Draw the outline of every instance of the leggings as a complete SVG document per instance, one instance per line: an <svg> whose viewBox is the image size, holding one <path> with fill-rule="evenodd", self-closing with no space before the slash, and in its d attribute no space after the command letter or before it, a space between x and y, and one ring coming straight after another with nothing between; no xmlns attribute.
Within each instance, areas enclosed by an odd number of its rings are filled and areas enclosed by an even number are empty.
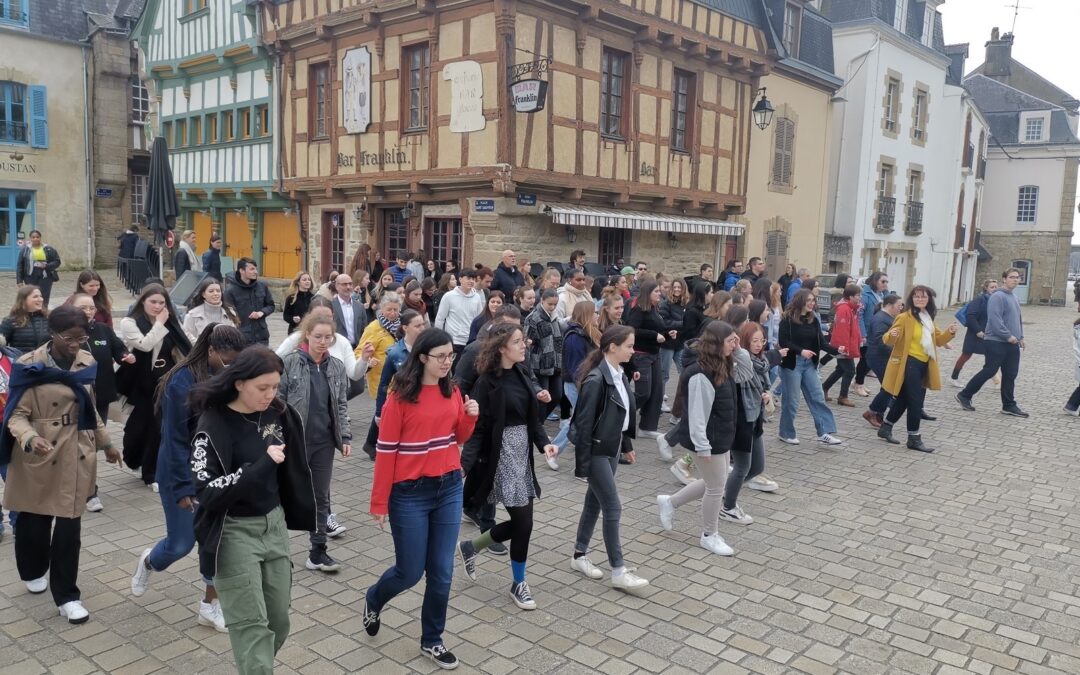
<svg viewBox="0 0 1080 675"><path fill-rule="evenodd" d="M518 507L505 507L510 519L495 525L490 531L493 540L501 543L510 540L510 557L513 562L526 562L533 525L533 503L531 499L527 505Z"/></svg>
<svg viewBox="0 0 1080 675"><path fill-rule="evenodd" d="M723 507L729 510L736 507L738 497L744 482L753 478L763 473L765 466L765 455L763 435L756 435L753 440L751 452L732 452L733 461L730 473L727 479Z"/></svg>
<svg viewBox="0 0 1080 675"><path fill-rule="evenodd" d="M729 459L727 452L720 454L704 455L697 452L694 456L694 463L702 477L683 488L671 497L671 505L677 508L693 500L701 499L702 529L704 535L708 536L718 532L718 521L726 482Z"/></svg>
<svg viewBox="0 0 1080 675"><path fill-rule="evenodd" d="M973 354L967 352L963 352L956 361L952 373L952 379L957 379L964 365L969 361Z"/></svg>

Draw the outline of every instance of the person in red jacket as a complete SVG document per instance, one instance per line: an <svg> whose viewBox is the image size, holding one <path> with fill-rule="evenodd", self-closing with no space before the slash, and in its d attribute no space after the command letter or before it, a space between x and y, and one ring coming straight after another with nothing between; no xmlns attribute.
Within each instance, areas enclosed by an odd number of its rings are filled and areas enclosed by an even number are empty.
<svg viewBox="0 0 1080 675"><path fill-rule="evenodd" d="M369 637L379 633L381 609L394 597L415 585L425 573L427 578L422 609L421 651L443 669L456 668L459 660L444 646L443 639L463 502L463 484L459 449L473 433L479 411L477 403L462 395L449 378L455 354L450 334L434 328L422 332L413 344L407 360L395 375L380 419L370 509L381 529L389 518L395 551L395 562L367 592L362 622Z"/></svg>
<svg viewBox="0 0 1080 675"><path fill-rule="evenodd" d="M855 373L855 358L859 354L862 337L857 315L861 302L861 288L855 284L849 284L844 288L842 300L836 306L834 321L832 325L830 343L840 351L836 359L836 367L823 384L823 388L827 402L832 400L828 393L831 386L839 379L841 383L840 393L837 402L840 406L854 407L854 403L848 398L850 385Z"/></svg>

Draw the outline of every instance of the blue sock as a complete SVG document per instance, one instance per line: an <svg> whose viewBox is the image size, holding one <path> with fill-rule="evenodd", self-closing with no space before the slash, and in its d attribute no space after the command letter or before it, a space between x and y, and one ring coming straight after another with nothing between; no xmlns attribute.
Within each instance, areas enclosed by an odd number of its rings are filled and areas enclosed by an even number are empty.
<svg viewBox="0 0 1080 675"><path fill-rule="evenodd" d="M511 560L511 565L514 584L524 582L525 580L526 561L519 562Z"/></svg>

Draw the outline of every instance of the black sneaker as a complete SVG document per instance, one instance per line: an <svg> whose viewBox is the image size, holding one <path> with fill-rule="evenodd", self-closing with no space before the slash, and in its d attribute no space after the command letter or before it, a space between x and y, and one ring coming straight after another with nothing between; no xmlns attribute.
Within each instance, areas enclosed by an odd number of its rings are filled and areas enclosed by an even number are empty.
<svg viewBox="0 0 1080 675"><path fill-rule="evenodd" d="M957 393L955 396L956 401L960 404L963 409L967 411L975 411L975 408L972 404L971 399L966 397L961 394L963 393Z"/></svg>
<svg viewBox="0 0 1080 675"><path fill-rule="evenodd" d="M311 552L306 563L306 568L309 570L327 572L336 572L341 569L341 565L327 554L325 548L319 548Z"/></svg>
<svg viewBox="0 0 1080 675"><path fill-rule="evenodd" d="M1002 409L1002 414L1023 418L1028 418L1029 414L1021 409L1017 405L1013 405Z"/></svg>
<svg viewBox="0 0 1080 675"><path fill-rule="evenodd" d="M363 625L368 635L373 637L377 635L381 626L381 621L379 612L369 611L366 599L363 614Z"/></svg>
<svg viewBox="0 0 1080 675"><path fill-rule="evenodd" d="M476 562L477 554L472 542L467 540L459 542L458 549L459 556L462 562L464 570L467 575L472 581L476 581L477 577Z"/></svg>
<svg viewBox="0 0 1080 675"><path fill-rule="evenodd" d="M526 610L535 610L537 606L533 598L529 587L526 581L516 583L512 584L510 591L510 595L515 604L521 609Z"/></svg>
<svg viewBox="0 0 1080 675"><path fill-rule="evenodd" d="M477 511L463 510L463 515L466 519L474 524L478 528L482 528L482 526L479 514Z"/></svg>
<svg viewBox="0 0 1080 675"><path fill-rule="evenodd" d="M459 662L457 658L441 644L430 647L421 646L421 652L433 660L440 668L448 670L458 668Z"/></svg>
<svg viewBox="0 0 1080 675"><path fill-rule="evenodd" d="M508 555L508 550L504 543L498 542L494 542L488 546L487 549L490 553L500 556L504 556Z"/></svg>

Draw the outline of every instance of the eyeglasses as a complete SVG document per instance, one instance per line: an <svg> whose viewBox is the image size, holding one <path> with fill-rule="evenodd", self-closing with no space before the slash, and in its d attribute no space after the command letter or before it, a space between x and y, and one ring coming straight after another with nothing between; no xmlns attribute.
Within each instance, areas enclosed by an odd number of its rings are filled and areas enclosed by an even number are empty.
<svg viewBox="0 0 1080 675"><path fill-rule="evenodd" d="M1016 280L1020 279L1020 276L1018 275L1009 275L1009 276L1005 278L1010 279L1016 279Z"/></svg>
<svg viewBox="0 0 1080 675"><path fill-rule="evenodd" d="M447 354L437 355L428 353L424 355L429 358L433 359L441 364L452 363L456 357L455 353L452 352Z"/></svg>
<svg viewBox="0 0 1080 675"><path fill-rule="evenodd" d="M60 334L53 334L54 339L59 339L70 345L80 345L88 343L89 339L89 336L84 336L79 338L75 338Z"/></svg>
<svg viewBox="0 0 1080 675"><path fill-rule="evenodd" d="M766 340L763 338L758 337L751 340L751 344L765 344Z"/></svg>

